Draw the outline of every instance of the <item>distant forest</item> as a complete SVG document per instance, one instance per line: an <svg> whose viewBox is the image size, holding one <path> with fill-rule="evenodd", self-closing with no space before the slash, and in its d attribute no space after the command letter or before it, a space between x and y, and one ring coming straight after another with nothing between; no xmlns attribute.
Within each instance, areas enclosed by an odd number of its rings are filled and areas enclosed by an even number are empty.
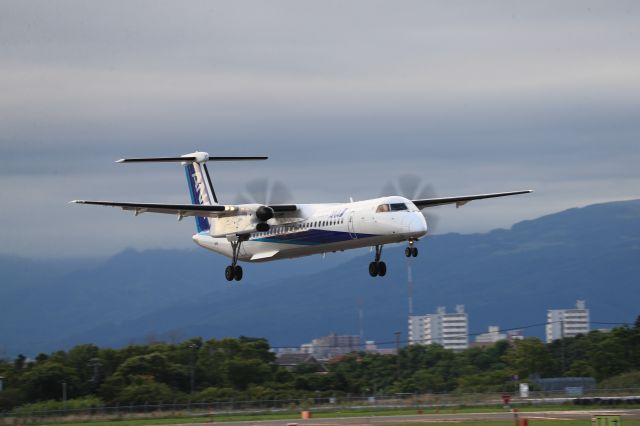
<svg viewBox="0 0 640 426"><path fill-rule="evenodd" d="M38 355L32 362L20 355L15 360L0 360L0 376L4 376L4 388L0 395L0 412L20 407L37 408L60 408L63 383L67 394L67 407L184 402L208 402L228 399L241 400L270 400L352 395L372 395L402 393L453 393L503 391L514 390L514 377L524 382L534 374L543 377L594 377L601 388L619 388L640 387L640 316L633 326L618 327L608 332L596 331L546 344L534 337L512 342L501 341L487 347L477 347L458 352L447 350L438 345L403 347L397 356L361 352L348 354L323 366L316 364L303 364L290 371L275 364L275 355L265 339L245 337L207 340L193 338L178 344L131 345L120 349L100 348L91 344L79 345L70 350Z"/></svg>

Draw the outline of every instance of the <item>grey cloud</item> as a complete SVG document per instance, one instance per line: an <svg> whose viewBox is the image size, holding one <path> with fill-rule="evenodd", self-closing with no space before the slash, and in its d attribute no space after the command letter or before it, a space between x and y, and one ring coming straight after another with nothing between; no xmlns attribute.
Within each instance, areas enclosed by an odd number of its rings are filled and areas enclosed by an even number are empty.
<svg viewBox="0 0 640 426"><path fill-rule="evenodd" d="M272 160L247 166L216 165L214 177L221 196L231 201L246 181L263 176L288 182L300 202L335 201L376 196L386 181L409 171L423 176L444 195L533 187L535 196L476 204L441 212L441 231L479 231L588 202L638 197L640 149L637 142L640 131L640 12L637 2L425 2L421 1L293 2L159 2L6 1L0 7L0 196L5 207L0 212L3 248L12 252L43 255L110 253L124 247L189 246L191 226L148 215L135 219L112 209L90 209L64 204L75 197L152 201L185 201L186 195L181 169L165 165L125 167L111 162L123 156L179 154L198 149L221 154L269 154Z"/></svg>

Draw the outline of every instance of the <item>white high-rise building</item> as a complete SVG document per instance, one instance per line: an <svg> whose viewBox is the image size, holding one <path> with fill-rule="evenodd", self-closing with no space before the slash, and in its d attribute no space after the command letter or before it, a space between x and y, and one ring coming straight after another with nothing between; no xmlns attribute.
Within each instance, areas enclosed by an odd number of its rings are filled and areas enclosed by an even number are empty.
<svg viewBox="0 0 640 426"><path fill-rule="evenodd" d="M424 324L425 316L420 316L410 315L408 322L408 340L410 345L417 344L424 344Z"/></svg>
<svg viewBox="0 0 640 426"><path fill-rule="evenodd" d="M575 309L548 310L547 316L546 333L546 342L550 343L555 340L565 337L574 337L580 334L587 334L590 330L590 322L589 313L584 300L578 300Z"/></svg>
<svg viewBox="0 0 640 426"><path fill-rule="evenodd" d="M456 305L456 313L446 313L445 307L438 307L435 314L429 314L422 316L410 316L408 321L409 329L409 344L432 344L437 343L448 349L462 350L468 348L468 316L464 311L464 305Z"/></svg>

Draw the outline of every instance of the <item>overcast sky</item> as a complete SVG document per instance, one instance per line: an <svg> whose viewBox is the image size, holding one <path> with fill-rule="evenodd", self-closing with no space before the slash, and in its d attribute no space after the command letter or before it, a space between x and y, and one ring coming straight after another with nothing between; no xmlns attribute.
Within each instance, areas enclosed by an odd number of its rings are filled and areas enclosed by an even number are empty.
<svg viewBox="0 0 640 426"><path fill-rule="evenodd" d="M177 164L121 165L112 161L125 156L178 155L198 149L217 155L270 155L269 162L214 164L214 184L223 201L232 202L248 181L262 176L288 183L298 202L343 201L377 196L388 181L406 173L419 174L443 196L532 188L534 195L475 202L461 208L438 208L439 232L480 232L571 207L640 196L640 3L636 1L441 1L100 1L3 1L0 5L0 244L1 253L40 257L103 256L131 247L192 247L193 220L178 223L173 216L147 214L139 217L114 209L66 204L71 199L106 199L126 201L189 202L183 171Z"/></svg>

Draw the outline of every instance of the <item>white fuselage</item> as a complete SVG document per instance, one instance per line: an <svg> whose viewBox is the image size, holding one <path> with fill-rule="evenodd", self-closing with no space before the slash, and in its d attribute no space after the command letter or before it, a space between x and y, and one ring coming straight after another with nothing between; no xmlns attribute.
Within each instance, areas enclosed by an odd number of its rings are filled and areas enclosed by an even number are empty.
<svg viewBox="0 0 640 426"><path fill-rule="evenodd" d="M295 219L281 220L277 217L269 221L270 228L268 232L254 232L241 245L238 260L256 262L299 257L322 253L417 240L427 233L427 223L420 210L409 200L402 197L394 196L356 202L328 204L299 204ZM202 232L192 236L197 245L232 258L232 247L227 237L215 238L208 232Z"/></svg>

